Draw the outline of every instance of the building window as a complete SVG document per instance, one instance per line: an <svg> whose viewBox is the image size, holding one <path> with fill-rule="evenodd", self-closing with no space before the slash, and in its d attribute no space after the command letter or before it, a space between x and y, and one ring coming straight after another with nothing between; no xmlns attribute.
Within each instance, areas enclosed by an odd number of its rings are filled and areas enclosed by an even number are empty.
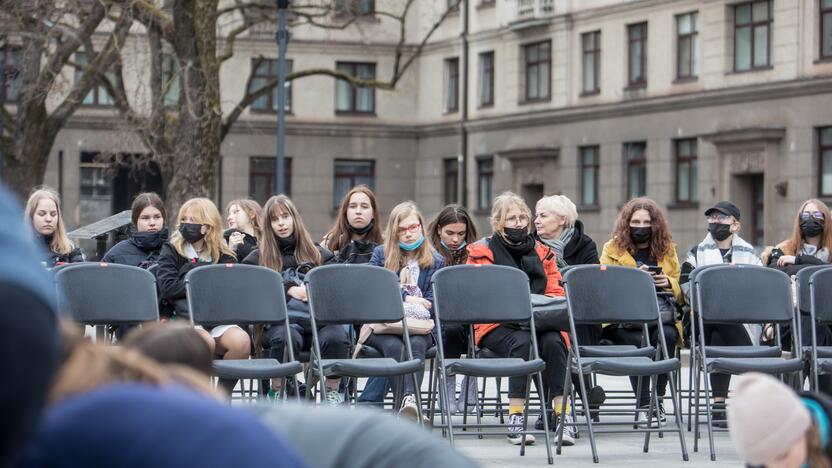
<svg viewBox="0 0 832 468"><path fill-rule="evenodd" d="M763 0L734 5L734 71L744 71L770 67L770 56L771 24L772 20L770 0Z"/></svg>
<svg viewBox="0 0 832 468"><path fill-rule="evenodd" d="M444 107L446 113L452 113L458 111L459 105L459 58L450 58L444 61L445 100Z"/></svg>
<svg viewBox="0 0 832 468"><path fill-rule="evenodd" d="M491 204L493 197L493 157L477 158L477 209L481 211L486 211L490 209Z"/></svg>
<svg viewBox="0 0 832 468"><path fill-rule="evenodd" d="M550 94L551 56L551 41L544 41L523 46L524 50L525 72L525 101L545 100L549 98Z"/></svg>
<svg viewBox="0 0 832 468"><path fill-rule="evenodd" d="M443 160L443 201L445 205L451 204L457 202L458 182L458 162L456 158L448 158Z"/></svg>
<svg viewBox="0 0 832 468"><path fill-rule="evenodd" d="M373 15L375 12L375 0L335 0L335 9L338 14L345 14L359 16Z"/></svg>
<svg viewBox="0 0 832 468"><path fill-rule="evenodd" d="M647 80L647 23L628 25L628 70L628 83L630 87L642 87L646 86Z"/></svg>
<svg viewBox="0 0 832 468"><path fill-rule="evenodd" d="M263 205L275 192L276 164L276 157L272 156L255 156L249 158L249 197ZM284 158L285 190L285 195L291 196L292 190L292 158Z"/></svg>
<svg viewBox="0 0 832 468"><path fill-rule="evenodd" d="M699 73L699 50L698 27L698 13L695 12L676 16L677 36L677 79L687 79L696 78Z"/></svg>
<svg viewBox="0 0 832 468"><path fill-rule="evenodd" d="M375 89L370 87L359 87L353 86L347 81L339 79L336 82L336 112L353 113L375 113ZM371 63L338 62L335 67L341 71L359 79L370 80L374 80L376 73L376 65Z"/></svg>
<svg viewBox="0 0 832 468"><path fill-rule="evenodd" d="M582 92L588 94L599 92L601 49L600 39L601 35L601 31L596 31L581 34L582 50L582 73L583 79Z"/></svg>
<svg viewBox="0 0 832 468"><path fill-rule="evenodd" d="M252 60L252 75L248 91L250 93L256 91L272 81L278 79L278 59L259 59L256 58ZM251 110L257 112L276 113L278 109L278 87L274 86L272 92L260 97L251 104ZM286 92L285 111L289 113L292 111L292 94L291 81L285 81L285 88ZM290 60L286 60L286 70L287 74L291 72L293 68L293 62Z"/></svg>
<svg viewBox="0 0 832 468"><path fill-rule="evenodd" d="M479 53L479 81L480 85L479 92L479 107L488 107L493 106L494 102L494 54L493 50L488 52Z"/></svg>
<svg viewBox="0 0 832 468"><path fill-rule="evenodd" d="M636 142L634 143L626 143L624 146L624 152L626 172L627 188L627 199L646 196L646 143L642 142Z"/></svg>
<svg viewBox="0 0 832 468"><path fill-rule="evenodd" d="M110 172L111 167L110 163L96 152L82 152L79 166L80 172L80 196L85 199L104 200L110 200L112 196L112 175Z"/></svg>
<svg viewBox="0 0 832 468"><path fill-rule="evenodd" d="M584 206L598 206L598 178L600 165L599 160L599 146L588 146L579 148L581 181L581 204Z"/></svg>
<svg viewBox="0 0 832 468"><path fill-rule="evenodd" d="M99 85L93 87L84 98L81 105L88 106L113 106L113 100L103 85ZM88 65L89 61L86 53L80 52L75 54L75 62L80 65ZM75 81L76 83L83 78L85 71L76 67L75 72ZM114 72L110 71L105 74L113 85L116 81L116 77Z"/></svg>
<svg viewBox="0 0 832 468"><path fill-rule="evenodd" d="M450 11L451 9L455 10L459 9L460 0L447 0L447 7Z"/></svg>
<svg viewBox="0 0 832 468"><path fill-rule="evenodd" d="M823 59L828 59L832 58L832 0L820 0L820 57Z"/></svg>
<svg viewBox="0 0 832 468"><path fill-rule="evenodd" d="M0 60L2 60L2 71L0 75L0 102L10 103L17 102L19 98L20 86L20 71L19 67L20 55L20 49L7 46L0 49Z"/></svg>
<svg viewBox="0 0 832 468"><path fill-rule="evenodd" d="M175 57L169 54L162 55L162 82L163 100L164 106L174 106L178 105L180 88L179 71Z"/></svg>
<svg viewBox="0 0 832 468"><path fill-rule="evenodd" d="M695 203L698 199L697 139L682 139L675 141L675 147L676 201L683 204L688 203Z"/></svg>
<svg viewBox="0 0 832 468"><path fill-rule="evenodd" d="M820 195L824 197L828 196L832 196L832 126L818 129L818 144L819 152L818 156L820 165Z"/></svg>
<svg viewBox="0 0 832 468"><path fill-rule="evenodd" d="M371 160L335 160L334 173L333 209L337 209L344 196L354 187L358 185L367 185L370 189L375 189L375 161Z"/></svg>

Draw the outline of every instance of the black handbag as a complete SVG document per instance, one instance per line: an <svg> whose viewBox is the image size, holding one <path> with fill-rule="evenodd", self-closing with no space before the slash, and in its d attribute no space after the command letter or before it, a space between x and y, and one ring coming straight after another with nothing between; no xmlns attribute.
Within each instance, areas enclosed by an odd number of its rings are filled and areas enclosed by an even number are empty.
<svg viewBox="0 0 832 468"><path fill-rule="evenodd" d="M569 331L569 318L566 298L562 297L552 297L536 294L531 294L531 302L535 320L535 324L537 332L550 331Z"/></svg>

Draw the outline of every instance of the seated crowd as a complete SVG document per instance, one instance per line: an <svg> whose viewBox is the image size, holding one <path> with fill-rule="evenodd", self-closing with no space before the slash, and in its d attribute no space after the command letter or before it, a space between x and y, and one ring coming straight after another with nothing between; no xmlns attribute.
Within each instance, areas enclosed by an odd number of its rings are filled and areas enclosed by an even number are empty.
<svg viewBox="0 0 832 468"><path fill-rule="evenodd" d="M282 275L290 320L291 345L295 355L311 347L312 334L304 275L318 266L334 263L367 264L394 271L399 278L407 318L433 319L432 275L441 268L454 265L503 265L521 270L528 278L531 293L563 297L561 270L574 265L599 264L637 268L648 272L654 280L663 326L649 328L645 337L641 326L613 325L580 325L576 330L581 345L657 345L659 333L663 333L672 356L686 339L682 319L683 305L690 303L688 276L695 268L716 264L766 265L792 274L806 265L829 264L832 259L832 221L828 207L819 200L807 200L796 213L792 236L759 256L751 245L740 237L741 211L733 204L723 200L704 211L703 240L682 253L681 262L666 218L658 204L649 198L633 198L621 208L609 240L602 245L600 256L595 242L586 234L574 203L560 194L539 199L533 212L519 195L507 191L493 199L488 235L479 239L473 219L462 205L446 206L428 223L416 205L408 201L394 206L384 225L375 195L366 185L350 189L340 205L335 222L320 243L314 241L293 201L285 195L272 196L263 207L251 200L234 200L226 207L226 227L214 202L202 197L183 203L175 219L168 219L162 199L154 193L139 194L132 204L132 230L129 238L112 247L101 261L154 269L158 284L162 322L189 318L184 277L190 270L206 265L237 262L269 268ZM409 335L413 357L423 360L435 341L442 340L446 356L453 359L468 353L468 339L473 339L479 349L500 357L529 358L530 330L505 324L477 324L470 338L468 326L443 325L443 334ZM191 343L195 352L219 359L240 359L259 352L282 361L286 344L283 325L269 326L255 333L234 324L199 330L191 335L203 337ZM48 253L43 264L48 268L85 260L80 250L67 238L57 193L46 188L33 192L26 206L26 220L38 242ZM543 393L553 409L551 429L556 431L560 413L570 414L568 395L563 395L570 341L569 332L541 331L536 337L542 359L546 362ZM362 344L376 348L384 357L402 358L403 336L353 330L336 324L318 328L323 358L347 358L352 350L351 335L361 336ZM391 388L401 396L400 414L416 419L416 397L424 372L418 372L415 388L410 379L369 378L357 401L380 404ZM649 379L630 378L642 423L652 416L663 420L668 375L662 375L653 390ZM766 339L766 331L750 326L713 324L703 330L707 345L752 345ZM527 377L508 378L508 443L521 444ZM148 353L169 338L133 332L123 339L124 346ZM321 400L332 406L342 405L344 388L340 378L327 378ZM166 375L145 379L172 379L210 394L211 390L195 383L191 375L176 367ZM714 400L723 403L728 395L729 375L711 375ZM587 386L590 410L605 402L604 389ZM281 379L268 384L268 397L275 399L294 389L283 388ZM211 368L195 356L180 356L182 368ZM562 444L576 443L571 417L566 417ZM832 345L832 329L824 325L817 330L819 345ZM59 378L49 397L53 400L74 389ZM660 397L655 415L646 414L652 390ZM821 391L832 392L832 379L821 378ZM449 401L457 399L453 381L448 385ZM228 392L237 382L220 382ZM534 443L534 437L526 435L525 444ZM148 340L160 342L148 347Z"/></svg>

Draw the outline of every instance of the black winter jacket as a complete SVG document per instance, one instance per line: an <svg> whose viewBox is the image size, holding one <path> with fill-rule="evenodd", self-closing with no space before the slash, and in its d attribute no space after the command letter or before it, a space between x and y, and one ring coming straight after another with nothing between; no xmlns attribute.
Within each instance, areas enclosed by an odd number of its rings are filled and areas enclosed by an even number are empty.
<svg viewBox="0 0 832 468"><path fill-rule="evenodd" d="M176 314L185 316L189 315L186 298L186 291L184 279L186 274L194 268L214 264L209 262L193 261L181 256L169 242L165 242L162 246L158 259L158 267L156 273L157 283L161 297L174 306ZM233 256L222 254L217 263L223 264L228 263L238 263Z"/></svg>
<svg viewBox="0 0 832 468"><path fill-rule="evenodd" d="M374 242L370 241L352 240L339 251L335 254L334 263L355 264L365 264L369 262L372 256L373 251L378 244Z"/></svg>
<svg viewBox="0 0 832 468"><path fill-rule="evenodd" d="M155 233L143 232L145 233L131 232L130 238L122 241L112 247L104 256L101 261L111 263L140 267L145 269L157 263L160 253L163 244L167 242L169 229L165 228L160 231Z"/></svg>
<svg viewBox="0 0 832 468"><path fill-rule="evenodd" d="M46 268L51 268L55 267L57 263L73 263L84 262L85 260L82 250L78 247L74 247L68 254L64 254L51 251L51 243L53 239L53 236L44 236L38 235L46 250L47 254L44 259Z"/></svg>
<svg viewBox="0 0 832 468"><path fill-rule="evenodd" d="M297 268L298 264L293 249L281 250L282 256L283 270ZM322 265L334 263L334 256L332 252L319 245L316 245L322 259ZM259 260L260 254L258 248L250 253L242 262L243 264L254 265L259 265ZM284 292L288 295L288 289L297 285L284 279Z"/></svg>
<svg viewBox="0 0 832 468"><path fill-rule="evenodd" d="M585 234L583 225L580 220L576 220L574 228L575 232L568 244L564 247L563 260L569 265L599 264L600 262L595 242L589 236ZM539 236L535 233L535 237L539 240Z"/></svg>
<svg viewBox="0 0 832 468"><path fill-rule="evenodd" d="M231 234L237 232L241 232L244 236L244 240L243 244L237 246L236 250L234 250L237 258L240 262L247 257L250 253L258 248L258 243L257 238L249 234L234 228L232 228L225 231L223 235L225 241L227 244Z"/></svg>

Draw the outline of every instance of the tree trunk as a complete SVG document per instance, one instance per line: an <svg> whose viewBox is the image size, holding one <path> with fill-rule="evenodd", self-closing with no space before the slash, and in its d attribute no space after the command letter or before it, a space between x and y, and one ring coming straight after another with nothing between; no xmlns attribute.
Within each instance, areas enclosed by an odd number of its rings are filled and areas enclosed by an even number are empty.
<svg viewBox="0 0 832 468"><path fill-rule="evenodd" d="M46 168L51 150L57 135L49 126L45 106L31 106L21 115L25 117L18 120L17 127L13 133L14 145L13 143L14 152L3 156L2 179L5 185L25 200L34 187L43 184Z"/></svg>

